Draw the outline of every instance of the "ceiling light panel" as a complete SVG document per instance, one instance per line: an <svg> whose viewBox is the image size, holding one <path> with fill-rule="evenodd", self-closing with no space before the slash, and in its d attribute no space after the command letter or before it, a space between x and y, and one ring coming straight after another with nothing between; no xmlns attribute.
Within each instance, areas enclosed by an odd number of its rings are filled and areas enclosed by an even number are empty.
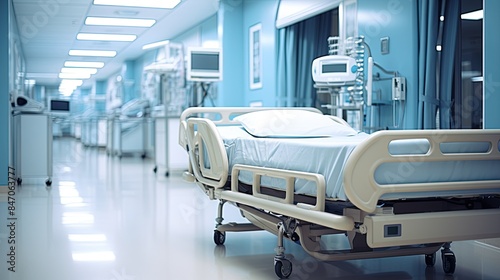
<svg viewBox="0 0 500 280"><path fill-rule="evenodd" d="M64 79L89 79L91 76L91 74L89 73L59 73L59 78Z"/></svg>
<svg viewBox="0 0 500 280"><path fill-rule="evenodd" d="M101 68L104 66L104 62L95 62L77 61L65 61L64 66L67 67L82 67L97 68Z"/></svg>
<svg viewBox="0 0 500 280"><path fill-rule="evenodd" d="M144 45L142 48L143 50L150 49L166 45L167 45L171 42L168 40L163 40L165 41L160 41Z"/></svg>
<svg viewBox="0 0 500 280"><path fill-rule="evenodd" d="M115 57L117 53L116 51L100 50L70 50L69 53L70 56L86 56L105 57Z"/></svg>
<svg viewBox="0 0 500 280"><path fill-rule="evenodd" d="M92 75L97 73L97 69L95 68L81 68L73 67L70 67L66 68L61 68L61 73L88 73Z"/></svg>
<svg viewBox="0 0 500 280"><path fill-rule="evenodd" d="M60 85L62 86L66 86L77 87L82 85L83 84L83 80L73 79L62 79Z"/></svg>
<svg viewBox="0 0 500 280"><path fill-rule="evenodd" d="M152 19L146 19L124 18L120 18L98 17L87 17L85 21L86 26L87 25L112 26L138 27L150 27L156 23L156 20Z"/></svg>
<svg viewBox="0 0 500 280"><path fill-rule="evenodd" d="M104 5L119 6L134 7L153 8L157 8L172 9L179 4L182 0L94 0L93 5Z"/></svg>
<svg viewBox="0 0 500 280"><path fill-rule="evenodd" d="M134 41L137 37L136 35L114 34L107 34L87 33L78 33L77 35L77 39L80 40L104 41L115 41L126 42L130 42Z"/></svg>

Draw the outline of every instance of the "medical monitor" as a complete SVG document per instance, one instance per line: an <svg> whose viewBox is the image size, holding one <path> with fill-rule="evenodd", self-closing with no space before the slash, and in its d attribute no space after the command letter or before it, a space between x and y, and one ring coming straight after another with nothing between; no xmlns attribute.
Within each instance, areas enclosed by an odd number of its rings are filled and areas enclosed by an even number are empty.
<svg viewBox="0 0 500 280"><path fill-rule="evenodd" d="M69 113L70 111L70 101L64 100L50 100L50 111L52 112L65 113Z"/></svg>
<svg viewBox="0 0 500 280"><path fill-rule="evenodd" d="M341 85L354 83L358 69L356 62L354 58L348 56L338 55L329 55L321 57L315 59L312 64L312 74L313 80L317 83L333 84L337 84Z"/></svg>
<svg viewBox="0 0 500 280"><path fill-rule="evenodd" d="M204 81L202 82L218 81L222 80L222 54L221 49L217 48L212 48L192 47L188 48L187 55L187 64L186 79L189 81Z"/></svg>

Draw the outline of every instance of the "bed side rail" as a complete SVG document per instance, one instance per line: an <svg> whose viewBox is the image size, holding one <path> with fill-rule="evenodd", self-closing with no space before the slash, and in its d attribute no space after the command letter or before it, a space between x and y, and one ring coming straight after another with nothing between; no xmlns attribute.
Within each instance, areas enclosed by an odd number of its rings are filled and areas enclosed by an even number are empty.
<svg viewBox="0 0 500 280"><path fill-rule="evenodd" d="M371 213L375 211L378 201L383 195L396 193L404 197L405 193L427 192L431 196L441 196L438 194L449 191L484 190L490 190L494 193L500 191L500 180L495 179L489 180L470 180L447 182L409 183L380 184L376 182L374 173L381 164L388 163L400 163L400 168L414 168L425 162L494 161L500 161L500 130L403 130L399 131L382 131L374 133L370 138L357 146L349 157L344 170L344 183L346 195L352 203L362 210ZM395 140L406 140L422 139L428 141L429 148L426 152L413 154L394 154L389 151L389 144ZM479 152L443 152L442 146L452 143L484 143L489 144L489 149Z"/></svg>
<svg viewBox="0 0 500 280"><path fill-rule="evenodd" d="M325 204L325 180L323 175L311 173L278 169L235 164L232 170L231 178L231 191L227 190L221 191L220 195L222 199L239 203L262 209L287 216L340 230L349 231L354 229L354 222L351 217L343 216L324 212ZM294 204L294 185L296 179L303 179L312 181L316 183L317 191L316 204L312 205L303 203ZM261 193L261 187L260 180L262 176L266 176L285 179L286 183L285 198L279 198ZM238 187L238 177L240 171L245 171L252 172L253 176L252 189L252 195L239 192Z"/></svg>
<svg viewBox="0 0 500 280"><path fill-rule="evenodd" d="M217 131L214 123L208 119L196 118L191 118L183 122L183 126L185 127L184 136L186 139L186 149L189 155L190 169L199 182L216 188L220 188L224 186L227 180L228 174L228 161L224 145L220 136Z"/></svg>
<svg viewBox="0 0 500 280"><path fill-rule="evenodd" d="M212 121L217 125L239 124L232 119L238 115L251 112L263 110L278 110L282 109L291 110L297 109L306 110L322 114L320 110L310 107L190 107L183 111L180 118L181 121L184 121L191 117L200 117L207 118L208 116L212 116Z"/></svg>

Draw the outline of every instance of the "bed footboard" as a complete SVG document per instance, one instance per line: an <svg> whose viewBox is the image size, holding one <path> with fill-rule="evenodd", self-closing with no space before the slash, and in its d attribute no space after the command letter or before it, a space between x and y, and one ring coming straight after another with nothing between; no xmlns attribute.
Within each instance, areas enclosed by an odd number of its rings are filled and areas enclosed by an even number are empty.
<svg viewBox="0 0 500 280"><path fill-rule="evenodd" d="M445 193L453 192L466 195L500 194L500 178L491 179L485 178L469 180L409 183L391 182L380 183L374 178L378 167L388 163L397 163L392 170L386 171L388 177L402 177L410 175L426 163L469 162L476 164L482 163L488 165L492 163L498 164L500 160L500 130L418 130L413 131L383 131L372 134L370 138L357 146L349 157L344 169L344 183L346 195L352 203L365 212L374 213L380 199L387 195L398 195L403 199L407 193L425 193L429 197L438 197ZM418 140L424 143L422 151L407 153L396 153L390 149L391 144L409 140ZM453 148L465 144L474 147L468 150L462 151ZM492 166L488 168L497 168Z"/></svg>

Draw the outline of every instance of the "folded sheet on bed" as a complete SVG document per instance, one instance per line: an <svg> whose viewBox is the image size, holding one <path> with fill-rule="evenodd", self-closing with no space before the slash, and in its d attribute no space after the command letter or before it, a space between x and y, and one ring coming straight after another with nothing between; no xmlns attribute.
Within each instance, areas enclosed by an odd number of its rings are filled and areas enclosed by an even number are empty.
<svg viewBox="0 0 500 280"><path fill-rule="evenodd" d="M227 152L230 171L234 164L243 164L262 167L266 167L308 172L321 174L325 177L326 185L326 196L331 199L335 199L347 201L343 185L343 170L348 157L358 144L371 136L363 132L352 136L343 136L308 138L266 138L254 137L238 126L222 126L217 128L223 140ZM436 162L416 163L412 166L397 163L385 164L376 169L374 176L377 183L382 185L396 183L435 182L500 179L500 161L484 162L468 162L452 162L442 163ZM423 154L428 148L428 141L421 139L416 139L391 143L389 150L392 154ZM295 189L297 193L315 196L316 188L313 182L297 179ZM283 190L286 182L282 179L262 177L261 185ZM448 196L476 194L478 190L466 191L442 193L438 196ZM247 184L252 184L252 175L242 171L238 180ZM404 194L404 197L428 197L425 193ZM387 199L397 199L399 194L391 194L383 198Z"/></svg>

